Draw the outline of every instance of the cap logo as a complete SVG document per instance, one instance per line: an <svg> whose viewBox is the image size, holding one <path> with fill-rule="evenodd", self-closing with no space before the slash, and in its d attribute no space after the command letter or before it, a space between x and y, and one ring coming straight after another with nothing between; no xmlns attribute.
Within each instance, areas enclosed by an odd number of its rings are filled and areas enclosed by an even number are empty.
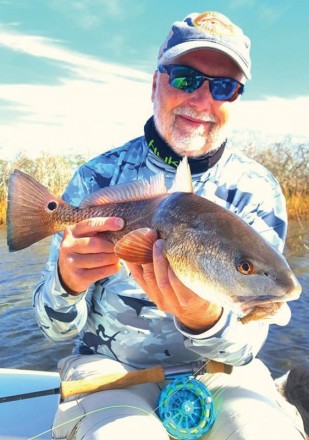
<svg viewBox="0 0 309 440"><path fill-rule="evenodd" d="M221 15L216 13L210 12L206 12L197 16L193 21L194 26L210 35L216 35L220 36L224 35L228 36L229 35L233 35L234 33L233 25L223 21L224 17L223 16L221 20Z"/></svg>

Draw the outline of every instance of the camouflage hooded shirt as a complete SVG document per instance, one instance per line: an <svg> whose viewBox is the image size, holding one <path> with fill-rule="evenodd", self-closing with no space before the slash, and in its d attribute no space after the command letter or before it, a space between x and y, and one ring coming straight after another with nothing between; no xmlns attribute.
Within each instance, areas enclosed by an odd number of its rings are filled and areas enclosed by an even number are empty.
<svg viewBox="0 0 309 440"><path fill-rule="evenodd" d="M34 309L38 323L45 335L55 341L62 341L72 338L76 340L73 352L83 354L100 353L133 366L143 368L158 364L173 365L204 359L212 359L235 365L246 364L257 354L267 337L268 325L261 321L242 324L235 313L225 310L220 319L212 328L201 334L192 334L171 315L159 310L127 273L124 267L116 274L95 283L79 296L71 296L62 287L58 277L57 268L58 253L62 235L57 233L53 238L48 262L33 296ZM229 209L241 217L274 246L282 252L286 233L286 217L285 202L278 183L268 170L231 147L228 143L219 161L206 171L192 176L195 193ZM160 171L164 172L167 186L171 186L175 175L175 168L169 165L152 150L143 136L132 140L118 148L98 156L79 168L74 175L63 196L64 200L76 206L89 194L100 188L139 179L148 179Z"/></svg>

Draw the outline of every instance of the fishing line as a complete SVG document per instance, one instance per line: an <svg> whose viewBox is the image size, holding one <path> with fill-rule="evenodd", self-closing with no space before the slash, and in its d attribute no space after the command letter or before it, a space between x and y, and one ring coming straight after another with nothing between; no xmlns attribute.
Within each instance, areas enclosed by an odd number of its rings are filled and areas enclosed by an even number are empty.
<svg viewBox="0 0 309 440"><path fill-rule="evenodd" d="M40 437L45 434L52 432L52 430L60 428L76 420L77 421L86 416L102 411L110 409L119 408L124 408L135 409L150 416L156 415L157 410L161 407L159 405L150 412L141 408L135 406L125 405L111 405L113 406L102 407L98 408L98 409L87 412L80 416L75 417L64 422L34 436L28 439L29 440L34 440ZM209 361L209 360L203 364L197 371L195 374L198 374L204 367ZM189 379L188 377L187 382L189 382L190 378ZM179 390L175 390L175 394ZM168 397L171 399L172 395ZM194 376L194 374L191 375Z"/></svg>
<svg viewBox="0 0 309 440"><path fill-rule="evenodd" d="M52 428L47 430L27 439L28 440L33 440L38 438L45 434L51 433L53 430L64 426L76 420L77 421L89 415L100 412L105 410L117 408L121 408L134 409L140 411L145 414L151 416L153 415L153 412L149 412L145 409L134 406L128 405L110 405L112 406L103 407L84 413L81 415L68 420L67 421L60 424L52 427Z"/></svg>
<svg viewBox="0 0 309 440"><path fill-rule="evenodd" d="M100 408L87 412L80 416L75 417L64 422L47 430L27 439L28 440L34 440L40 438L42 435L50 433L55 429L59 428L68 424L76 420L77 421L89 415L102 411L115 408L124 408L135 409L149 416L157 415L159 409L169 400L173 398L173 396L188 384L192 378L196 379L200 372L202 373L206 365L217 356L220 352L220 347L216 354L213 355L213 357L207 359L196 371L191 373L187 375L181 375L184 382L180 388L175 390L173 393L169 394L168 398L162 401L160 405L159 405L150 412L144 409L135 406L125 405L114 405ZM173 380L177 375L177 374L170 378Z"/></svg>
<svg viewBox="0 0 309 440"><path fill-rule="evenodd" d="M120 408L135 409L149 416L157 415L156 413L163 404L159 405L150 412L144 409L135 406L125 405L114 405L105 407L101 407L91 411L85 413L81 415L68 420L58 425L52 427L52 428L38 434L28 439L29 440L34 440L40 438L42 435L50 433L54 430L62 427L72 422L77 421L89 415L102 411L110 409ZM211 359L207 359L207 361L201 365L196 372L187 377L184 386L189 382L191 377L195 377L201 372ZM173 393L167 398L171 399L179 390L176 389L174 393ZM168 401L166 399L164 402Z"/></svg>
<svg viewBox="0 0 309 440"><path fill-rule="evenodd" d="M110 409L121 408L135 409L149 416L154 416L158 417L158 413L159 409L176 395L180 390L185 388L192 380L192 378L196 379L198 375L204 371L206 365L212 360L219 354L220 350L211 358L208 358L196 371L189 374L183 374L179 375L182 379L182 383L181 387L177 388L175 386L175 390L167 396L167 398L162 400L160 404L155 407L151 412L139 407L127 405L114 405L105 407L101 407L91 411L87 412L82 415L75 417L64 422L34 436L27 440L34 440L40 438L42 435L50 433L55 429L60 428L72 422L80 420L85 417L92 414L98 413L98 412ZM176 374L170 377L171 382L178 376Z"/></svg>

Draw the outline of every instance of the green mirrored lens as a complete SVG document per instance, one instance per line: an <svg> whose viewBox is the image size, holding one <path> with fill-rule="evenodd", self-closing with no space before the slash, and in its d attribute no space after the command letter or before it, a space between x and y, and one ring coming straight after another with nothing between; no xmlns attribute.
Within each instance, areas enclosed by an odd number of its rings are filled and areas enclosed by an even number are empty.
<svg viewBox="0 0 309 440"><path fill-rule="evenodd" d="M189 75L191 76L184 76L180 77L170 78L170 84L174 87L178 89L180 89L188 93L190 93L197 89L201 84L201 82L198 77Z"/></svg>

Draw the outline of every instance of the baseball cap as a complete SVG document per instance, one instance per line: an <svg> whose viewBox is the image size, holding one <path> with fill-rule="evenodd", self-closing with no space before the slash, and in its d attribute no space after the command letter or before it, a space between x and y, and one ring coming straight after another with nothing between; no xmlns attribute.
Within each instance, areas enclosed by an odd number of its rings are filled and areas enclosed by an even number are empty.
<svg viewBox="0 0 309 440"><path fill-rule="evenodd" d="M213 49L224 53L234 60L243 72L247 79L251 78L250 67L251 69L250 50L250 39L244 34L242 30L223 14L212 11L207 11L202 13L192 13L185 17L183 21L176 21L173 25L166 39L160 48L158 58L158 64L163 64L172 61L173 59L193 50L200 49Z"/></svg>

